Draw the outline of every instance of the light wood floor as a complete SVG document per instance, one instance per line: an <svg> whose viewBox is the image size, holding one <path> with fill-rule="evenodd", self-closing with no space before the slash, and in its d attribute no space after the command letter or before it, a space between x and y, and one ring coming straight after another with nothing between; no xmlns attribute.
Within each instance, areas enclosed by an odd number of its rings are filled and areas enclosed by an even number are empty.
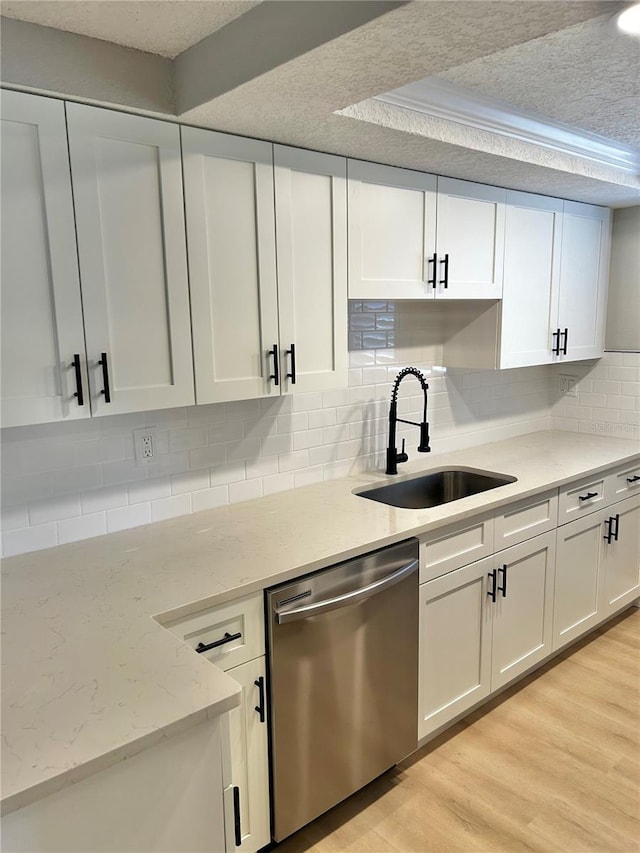
<svg viewBox="0 0 640 853"><path fill-rule="evenodd" d="M277 847L276 853L342 853L346 851L430 853L449 851L534 851L572 853L583 851L640 851L640 611L634 608L466 719L449 732Z"/></svg>

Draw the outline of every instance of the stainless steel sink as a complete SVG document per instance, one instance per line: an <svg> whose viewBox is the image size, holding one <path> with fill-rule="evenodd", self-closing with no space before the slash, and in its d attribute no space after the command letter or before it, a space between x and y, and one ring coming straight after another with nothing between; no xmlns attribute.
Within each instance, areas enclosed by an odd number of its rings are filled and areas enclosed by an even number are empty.
<svg viewBox="0 0 640 853"><path fill-rule="evenodd" d="M417 509L434 507L515 482L517 478L511 476L480 471L452 469L435 472L372 488L357 492L359 496L400 508Z"/></svg>

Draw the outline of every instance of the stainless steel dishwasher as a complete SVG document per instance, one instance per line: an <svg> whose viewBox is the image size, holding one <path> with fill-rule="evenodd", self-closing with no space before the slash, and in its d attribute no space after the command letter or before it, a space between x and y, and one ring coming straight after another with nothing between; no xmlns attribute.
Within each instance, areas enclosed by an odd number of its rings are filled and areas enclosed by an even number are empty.
<svg viewBox="0 0 640 853"><path fill-rule="evenodd" d="M384 772L417 747L418 617L418 541L410 539L267 591L268 636L270 665L272 791L273 837L282 840Z"/></svg>

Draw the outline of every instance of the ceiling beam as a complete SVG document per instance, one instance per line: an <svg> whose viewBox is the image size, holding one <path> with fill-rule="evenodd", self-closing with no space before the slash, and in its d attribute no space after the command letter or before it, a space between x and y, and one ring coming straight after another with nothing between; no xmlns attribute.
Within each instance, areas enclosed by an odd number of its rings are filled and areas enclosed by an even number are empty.
<svg viewBox="0 0 640 853"><path fill-rule="evenodd" d="M330 41L406 4L406 0L400 2L383 0L291 0L284 2L266 0L260 4L180 54L174 61L177 115L185 113Z"/></svg>

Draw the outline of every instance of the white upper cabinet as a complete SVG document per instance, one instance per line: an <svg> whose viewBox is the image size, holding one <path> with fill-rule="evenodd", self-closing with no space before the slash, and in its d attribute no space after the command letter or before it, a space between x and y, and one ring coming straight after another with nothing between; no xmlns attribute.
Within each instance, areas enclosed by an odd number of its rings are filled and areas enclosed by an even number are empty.
<svg viewBox="0 0 640 853"><path fill-rule="evenodd" d="M254 398L280 393L275 380L279 344L274 221L272 144L265 142L235 137L210 131L184 127L182 131L187 229L192 309L193 339L197 403L206 403Z"/></svg>
<svg viewBox="0 0 640 853"><path fill-rule="evenodd" d="M327 389L347 385L347 348L346 161L342 158L280 146L264 142L183 127L188 247L190 265L197 402L203 403Z"/></svg>
<svg viewBox="0 0 640 853"><path fill-rule="evenodd" d="M436 216L436 177L425 173L354 160L348 160L349 290L349 298L414 299L430 298L434 295Z"/></svg>
<svg viewBox="0 0 640 853"><path fill-rule="evenodd" d="M2 91L2 155L1 159L2 207L1 327L2 345L2 427L88 417L90 410L86 379L86 366L80 290L77 265L74 222L63 102L11 91Z"/></svg>
<svg viewBox="0 0 640 853"><path fill-rule="evenodd" d="M344 158L276 145L274 149L279 318L283 393L292 390L303 392L343 387L347 384L347 284L346 162Z"/></svg>
<svg viewBox="0 0 640 853"><path fill-rule="evenodd" d="M418 299L430 298L467 299L500 299L502 291L505 190L464 181L436 177L425 173L357 161L349 160L349 298Z"/></svg>
<svg viewBox="0 0 640 853"><path fill-rule="evenodd" d="M604 332L610 244L610 211L606 208L564 201L557 318L560 342L558 360L572 360L596 358L602 356L604 344Z"/></svg>
<svg viewBox="0 0 640 853"><path fill-rule="evenodd" d="M436 294L439 298L460 299L500 299L502 295L506 189L452 179L439 177L437 201L437 234L436 247L437 255Z"/></svg>
<svg viewBox="0 0 640 853"><path fill-rule="evenodd" d="M192 357L183 204L179 126L156 120L70 103L67 108L71 169L76 213L78 247L93 414L100 415L183 406L194 403Z"/></svg>
<svg viewBox="0 0 640 853"><path fill-rule="evenodd" d="M552 346L552 333L558 329L554 326L560 271L560 254L563 202L556 199L524 193L508 191L507 195L506 220L500 358L500 367L509 368L550 363L553 359Z"/></svg>

